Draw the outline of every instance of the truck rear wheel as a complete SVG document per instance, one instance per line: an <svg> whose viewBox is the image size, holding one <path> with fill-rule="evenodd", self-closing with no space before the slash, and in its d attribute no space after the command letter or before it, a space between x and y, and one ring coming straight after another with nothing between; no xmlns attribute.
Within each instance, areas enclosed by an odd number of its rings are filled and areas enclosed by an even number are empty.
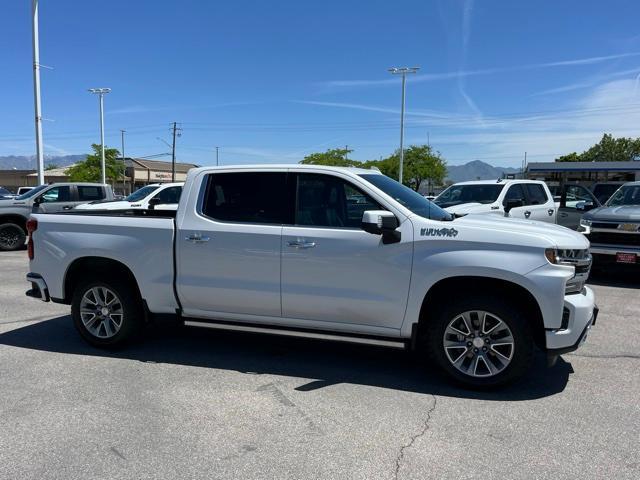
<svg viewBox="0 0 640 480"><path fill-rule="evenodd" d="M464 386L477 388L498 386L509 383L523 376L531 365L534 347L533 333L525 315L514 305L505 301L479 295L470 297L442 307L427 323L426 345L430 358L450 376Z"/></svg>
<svg viewBox="0 0 640 480"><path fill-rule="evenodd" d="M11 223L6 223L1 225L0 226L0 250L5 251L10 251L17 250L25 244L26 237L26 233L19 225Z"/></svg>
<svg viewBox="0 0 640 480"><path fill-rule="evenodd" d="M132 287L124 282L113 280L96 280L85 282L76 288L73 295L71 309L74 325L84 339L93 346L104 348L117 348L132 340L138 333L143 322L143 313L140 300Z"/></svg>

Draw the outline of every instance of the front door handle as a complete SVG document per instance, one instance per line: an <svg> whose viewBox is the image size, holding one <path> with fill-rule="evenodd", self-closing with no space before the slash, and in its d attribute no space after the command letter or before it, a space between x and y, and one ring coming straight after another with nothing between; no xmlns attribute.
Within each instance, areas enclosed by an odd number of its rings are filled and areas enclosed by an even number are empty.
<svg viewBox="0 0 640 480"><path fill-rule="evenodd" d="M73 206L70 206L66 205L68 206L63 206L63 210L69 210L73 209Z"/></svg>
<svg viewBox="0 0 640 480"><path fill-rule="evenodd" d="M524 214L527 219L530 217L531 213L531 211L525 211Z"/></svg>
<svg viewBox="0 0 640 480"><path fill-rule="evenodd" d="M188 236L187 237L186 235L185 240L190 241L197 244L200 243L204 243L209 241L211 237L205 236L200 235L202 234L193 234Z"/></svg>
<svg viewBox="0 0 640 480"><path fill-rule="evenodd" d="M548 214L549 216L553 215L554 211L554 209L550 209L548 210Z"/></svg>
<svg viewBox="0 0 640 480"><path fill-rule="evenodd" d="M564 217L568 217L568 213L563 212L559 215L564 218Z"/></svg>
<svg viewBox="0 0 640 480"><path fill-rule="evenodd" d="M309 242L293 241L288 241L287 244L289 247L296 248L306 249L315 247L317 243L313 242Z"/></svg>

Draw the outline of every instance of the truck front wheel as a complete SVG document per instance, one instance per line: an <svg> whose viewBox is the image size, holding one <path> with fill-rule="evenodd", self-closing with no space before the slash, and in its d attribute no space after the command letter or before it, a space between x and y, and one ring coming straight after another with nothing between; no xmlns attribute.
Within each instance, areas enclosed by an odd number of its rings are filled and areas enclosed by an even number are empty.
<svg viewBox="0 0 640 480"><path fill-rule="evenodd" d="M509 302L478 295L441 307L428 322L426 340L428 352L432 360L454 379L466 386L473 387L493 387L509 383L523 376L530 366L533 358L534 341L530 325L525 315Z"/></svg>
<svg viewBox="0 0 640 480"><path fill-rule="evenodd" d="M143 322L143 314L140 301L131 286L119 281L107 281L97 280L83 283L76 288L73 295L71 309L74 325L84 339L93 346L104 348L117 348L132 340L138 332Z"/></svg>
<svg viewBox="0 0 640 480"><path fill-rule="evenodd" d="M17 250L24 245L26 238L26 233L19 225L11 223L6 223L1 225L0 226L0 250L5 251L10 251Z"/></svg>

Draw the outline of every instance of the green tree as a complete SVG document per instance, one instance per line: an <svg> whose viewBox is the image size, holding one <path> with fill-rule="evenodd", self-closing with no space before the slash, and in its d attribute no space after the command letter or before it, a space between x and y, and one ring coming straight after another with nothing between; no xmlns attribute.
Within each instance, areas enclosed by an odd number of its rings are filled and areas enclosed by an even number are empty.
<svg viewBox="0 0 640 480"><path fill-rule="evenodd" d="M433 184L441 184L447 174L446 163L439 152L435 151L428 145L412 145L404 151L403 183L417 191L423 182L427 181ZM396 151L393 155L377 162L367 162L366 166L377 166L382 173L392 178L398 178L399 172L399 151Z"/></svg>
<svg viewBox="0 0 640 480"><path fill-rule="evenodd" d="M58 168L60 167L56 164L52 163L45 166L45 171L53 170Z"/></svg>
<svg viewBox="0 0 640 480"><path fill-rule="evenodd" d="M89 154L85 160L74 165L68 168L65 172L73 182L99 182L101 178L101 146L96 144L92 144L93 154ZM118 159L119 155L118 149L105 147L105 175L108 183L113 183L118 180L121 180L124 171L125 165L123 161Z"/></svg>
<svg viewBox="0 0 640 480"><path fill-rule="evenodd" d="M604 134L601 141L580 154L574 152L560 157L555 160L558 162L587 161L585 162L600 161L630 161L640 156L640 138L635 139L623 137L619 138L615 138L610 134Z"/></svg>
<svg viewBox="0 0 640 480"><path fill-rule="evenodd" d="M313 153L306 156L300 163L303 164L315 165L338 166L344 167L355 166L360 166L361 162L349 159L348 155L354 151L346 148L344 149L337 148L339 149L330 149L325 152L319 153Z"/></svg>

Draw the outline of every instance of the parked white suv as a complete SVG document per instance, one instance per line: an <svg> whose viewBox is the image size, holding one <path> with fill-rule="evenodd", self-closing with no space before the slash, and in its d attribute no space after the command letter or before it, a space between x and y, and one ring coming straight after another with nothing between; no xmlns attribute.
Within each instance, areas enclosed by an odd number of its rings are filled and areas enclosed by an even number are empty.
<svg viewBox="0 0 640 480"><path fill-rule="evenodd" d="M597 316L593 291L585 286L591 263L586 237L563 227L489 215L470 215L457 219L412 190L373 170L303 165L264 165L190 169L177 212L148 210L35 215L29 220L30 296L70 304L75 326L86 341L97 347L113 347L124 344L154 315L173 315L188 326L257 332L398 347L418 347L428 352L432 361L455 379L467 385L488 386L506 383L523 375L532 362L535 345L551 358L580 347Z"/></svg>
<svg viewBox="0 0 640 480"><path fill-rule="evenodd" d="M184 183L180 182L177 183L151 184L140 188L122 200L100 201L82 204L74 208L77 210L113 210L144 209L155 208L161 210L177 210L178 204Z"/></svg>

